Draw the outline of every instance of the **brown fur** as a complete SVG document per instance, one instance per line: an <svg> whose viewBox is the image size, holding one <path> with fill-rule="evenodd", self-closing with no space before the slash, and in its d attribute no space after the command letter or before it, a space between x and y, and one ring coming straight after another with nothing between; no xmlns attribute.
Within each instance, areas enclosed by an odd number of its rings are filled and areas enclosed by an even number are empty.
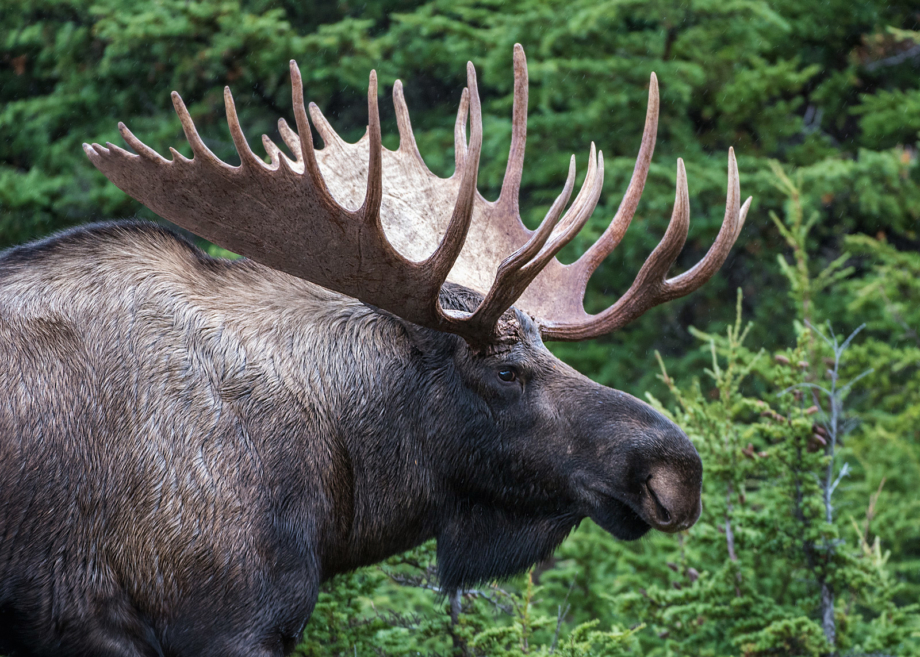
<svg viewBox="0 0 920 657"><path fill-rule="evenodd" d="M640 457L669 466L669 486L698 501L700 470L697 454L680 431L639 401L591 383L549 355L529 318L513 311L506 321L519 324L519 339L488 354L476 353L454 336L421 329L361 303L251 262L213 260L167 231L149 224L99 224L0 255L0 620L0 650L25 655L180 655L284 654L292 648L311 612L321 580L438 537L442 574L450 585L512 573L547 554L586 514L625 538L648 529L647 501L625 483L607 483L607 471L626 482ZM510 361L534 382L513 390L479 373ZM521 416L512 410L522 394L540 394L537 414ZM604 426L614 440L595 445L581 422ZM477 297L455 288L446 301L464 307ZM528 448L540 433L548 443ZM556 429L534 430L547 421Z"/></svg>

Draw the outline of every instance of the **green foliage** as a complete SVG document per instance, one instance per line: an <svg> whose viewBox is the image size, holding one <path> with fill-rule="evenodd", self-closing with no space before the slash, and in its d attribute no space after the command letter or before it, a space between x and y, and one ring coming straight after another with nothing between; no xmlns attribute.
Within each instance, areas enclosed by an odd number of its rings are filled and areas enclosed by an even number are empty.
<svg viewBox="0 0 920 657"><path fill-rule="evenodd" d="M878 560L844 537L848 523L833 514L832 494L850 466L840 464L832 437L840 432L832 417L820 419L819 405L843 404L845 394L835 390L836 365L821 384L829 393L810 394L818 384L808 382L807 358L814 335L803 331L796 348L776 355L772 361L746 351L740 321L722 337L698 334L710 344L713 362L707 374L715 393L707 394L699 383L681 390L663 374L679 404L675 417L699 447L707 467L704 519L689 533L684 546L685 562L710 575L681 590L654 589L621 597L624 610L671 628L669 639L689 654L818 655L831 651L830 643L851 650L908 650L904 642L920 620L915 609L908 611L910 625L907 629L861 616L868 600L884 610L897 592ZM831 630L822 626L825 591L846 591L847 605L830 605ZM743 380L754 373L761 381L757 395L743 393Z"/></svg>
<svg viewBox="0 0 920 657"><path fill-rule="evenodd" d="M655 309L619 334L585 344L553 345L556 353L596 380L649 398L683 425L705 459L704 515L690 531L624 545L586 521L550 559L522 578L455 594L439 591L432 544L327 584L297 654L306 655L723 655L918 654L920 650L920 497L920 234L920 76L920 19L914 2L761 0L519 0L371 0L365 3L274 0L153 0L7 0L0 15L0 248L90 220L151 214L116 189L84 159L81 141L116 141L118 120L163 153L170 145L189 155L168 97L179 89L206 142L227 162L237 159L223 119L221 87L231 85L245 133L275 135L275 119L291 116L287 61L299 60L308 97L321 106L345 139L358 139L365 127L367 71L377 67L383 94L401 76L419 146L433 172L447 176L453 167L452 125L468 58L479 68L485 132L480 188L491 199L500 187L510 136L512 44L524 44L530 65L530 123L522 202L525 222L534 225L562 187L570 151L583 163L591 138L605 151L607 184L598 211L562 258L573 259L604 230L632 173L651 71L659 76L662 103L657 150L634 227L589 284L587 308L597 312L623 292L663 233L670 213L676 156L687 159L693 226L677 269L687 269L703 255L719 229L725 192L725 150L733 145L739 157L743 192L756 198L738 246L718 277L696 294ZM829 337L826 321L843 336L866 324L841 356L812 327ZM395 148L395 116L382 102L385 145ZM844 395L819 391L867 373ZM835 396L842 410L836 425L825 414Z"/></svg>
<svg viewBox="0 0 920 657"><path fill-rule="evenodd" d="M521 655L580 657L595 655L614 656L628 654L636 645L636 635L644 626L625 629L615 625L604 630L598 618L566 627L562 608L550 616L541 594L543 587L535 585L530 574L520 582L520 587L503 587L495 583L447 597L438 587L432 542L406 554L392 558L380 567L370 568L338 578L324 588L303 641L296 650L296 655L402 655L459 653L473 656L514 657Z"/></svg>

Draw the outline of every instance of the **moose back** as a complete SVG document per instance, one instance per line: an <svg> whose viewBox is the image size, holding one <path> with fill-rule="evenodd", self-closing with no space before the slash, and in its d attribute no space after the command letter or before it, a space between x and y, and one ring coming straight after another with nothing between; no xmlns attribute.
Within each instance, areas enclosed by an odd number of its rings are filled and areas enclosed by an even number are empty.
<svg viewBox="0 0 920 657"><path fill-rule="evenodd" d="M470 65L456 128L457 173L445 180L428 173L415 147L399 83L393 88L401 141L397 152L381 148L374 75L369 88L369 133L355 145L340 141L314 105L309 110L326 147L314 150L298 71L292 62L295 129L279 124L291 157L265 138L270 163L251 154L227 92L228 122L243 164L231 168L206 150L178 94L173 98L195 157L166 160L120 126L133 154L114 146L86 145L87 155L114 183L164 217L248 258L236 261L213 259L165 227L141 222L103 222L0 253L0 655L282 655L291 652L302 634L324 580L436 538L439 575L447 590L518 572L544 558L587 516L621 539L636 539L652 528L672 532L687 528L699 517L702 464L693 446L680 429L640 400L587 379L551 355L542 341L587 339L616 329L654 305L698 289L720 267L741 229L748 203L741 207L736 165L730 152L727 217L712 249L696 267L672 279L665 278L686 237L689 212L683 163L679 163L675 210L667 232L623 298L599 315L586 315L580 303L588 278L623 236L638 203L654 145L658 98L652 77L648 116L633 181L607 232L578 262L563 266L554 257L590 217L600 193L604 157L592 147L587 177L573 203L574 163L562 193L536 231L524 229L516 209L526 134L527 76L523 50L515 48L515 98L511 155L500 199L488 203L475 189L482 135L475 73Z"/></svg>

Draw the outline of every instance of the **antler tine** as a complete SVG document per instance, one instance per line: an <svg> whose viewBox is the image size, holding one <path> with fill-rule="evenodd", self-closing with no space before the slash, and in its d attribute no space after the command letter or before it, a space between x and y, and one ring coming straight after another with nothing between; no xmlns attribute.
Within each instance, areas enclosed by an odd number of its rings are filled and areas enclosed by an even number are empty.
<svg viewBox="0 0 920 657"><path fill-rule="evenodd" d="M498 202L510 203L512 212L518 211L519 196L525 153L527 129L528 96L529 80L525 52L518 42L514 47L513 59L514 69L514 85L512 119L512 135L508 161Z"/></svg>
<svg viewBox="0 0 920 657"><path fill-rule="evenodd" d="M142 142L130 131L124 123L118 122L118 128L120 133L128 145L139 155L152 162L160 162L164 163L169 162L153 149Z"/></svg>
<svg viewBox="0 0 920 657"><path fill-rule="evenodd" d="M280 164L280 159L283 154L279 148L267 135L263 134L261 137L262 143L271 160L271 168L277 168Z"/></svg>
<svg viewBox="0 0 920 657"><path fill-rule="evenodd" d="M467 153L466 132L466 124L470 101L470 92L468 87L463 89L456 119L454 133L455 155L455 167L456 171L460 171Z"/></svg>
<svg viewBox="0 0 920 657"><path fill-rule="evenodd" d="M107 152L110 151L114 152L123 157L131 158L138 157L138 155L130 153L130 152L110 142L106 142L106 146L102 147L96 144L93 145L99 148L103 149Z"/></svg>
<svg viewBox="0 0 920 657"><path fill-rule="evenodd" d="M199 135L192 119L181 97L177 92L173 91L171 94L172 101L176 112L180 120L184 133L192 151L194 157L214 166L224 166L223 162L204 144ZM187 159L172 148L169 149L175 156L178 155L183 159Z"/></svg>
<svg viewBox="0 0 920 657"><path fill-rule="evenodd" d="M646 119L640 148L628 188L614 217L606 230L600 237L573 266L579 273L583 292L588 280L600 264L616 247L620 243L634 216L645 185L656 141L660 102L657 76L652 72L650 79Z"/></svg>
<svg viewBox="0 0 920 657"><path fill-rule="evenodd" d="M241 160L241 167L245 167L249 166L264 170L269 169L264 162L253 153L246 140L241 127L236 110L234 101L229 86L225 86L224 91L224 100L228 124L233 142Z"/></svg>
<svg viewBox="0 0 920 657"><path fill-rule="evenodd" d="M267 135L263 134L261 138L264 147L271 160L269 169L274 170L280 166L282 158L284 159L289 169L302 171L302 164L299 147L299 140L294 132L290 131L294 136L293 142L285 140L286 146L287 144L295 155L295 160L291 160L286 153L279 148ZM296 144L296 149L292 144Z"/></svg>
<svg viewBox="0 0 920 657"><path fill-rule="evenodd" d="M413 132L409 112L406 103L403 91L403 86L400 80L396 80L393 89L393 100L400 140L398 150L403 152L412 153L419 162L423 163Z"/></svg>
<svg viewBox="0 0 920 657"><path fill-rule="evenodd" d="M749 196L742 205L742 206L739 212L739 218L733 242L739 237L745 223L747 214L748 214L753 198L752 196Z"/></svg>
<svg viewBox="0 0 920 657"><path fill-rule="evenodd" d="M705 256L696 265L686 272L666 281L669 298L676 298L693 292L707 282L723 264L740 232L752 200L750 197L745 201L744 206L740 208L740 184L736 159L731 147L728 156L728 189L725 215L719 234Z"/></svg>
<svg viewBox="0 0 920 657"><path fill-rule="evenodd" d="M661 302L657 297L666 295L667 283L665 276L679 255L686 241L689 229L689 194L685 166L681 157L677 159L677 168L675 200L671 218L663 238L649 256L624 297L626 306L630 304L629 297L634 296L639 299L646 299L655 303Z"/></svg>
<svg viewBox="0 0 920 657"><path fill-rule="evenodd" d="M505 271L522 267L532 260L541 250L556 228L573 191L576 173L576 163L575 156L571 155L569 170L563 190L557 197L538 228L532 235L528 242L500 264L496 279L497 281Z"/></svg>
<svg viewBox="0 0 920 657"><path fill-rule="evenodd" d="M470 61L467 66L468 86L463 98L468 99L471 122L471 138L468 152L464 158L462 175L457 200L444 237L433 254L421 266L430 268L431 274L429 279L434 288L434 297L441 317L450 321L456 319L447 316L437 300L439 291L464 245L472 218L477 189L478 172L482 141L482 124L481 109L475 69Z"/></svg>
<svg viewBox="0 0 920 657"><path fill-rule="evenodd" d="M292 97L299 150L298 157L303 161L304 171L309 177L321 195L323 203L330 207L337 206L328 189L317 162L309 121L305 112L303 86L301 74L296 61L292 59L290 65L292 84ZM287 142L287 136L282 128L282 136ZM292 167L291 172L298 173Z"/></svg>
<svg viewBox="0 0 920 657"><path fill-rule="evenodd" d="M314 102L309 103L309 113L315 127L323 141L324 147L337 148L342 149L345 145L345 143L331 125L320 109Z"/></svg>
<svg viewBox="0 0 920 657"><path fill-rule="evenodd" d="M380 210L382 199L382 140L377 97L377 80L376 71L372 71L370 75L368 93L368 105L369 119L368 128L369 156L367 189L364 203L362 207L363 217L366 222L373 222L377 228L384 243L388 245L384 235L380 215Z"/></svg>
<svg viewBox="0 0 920 657"><path fill-rule="evenodd" d="M278 128L282 139L294 155L297 162L302 164L303 158L303 154L298 134L289 126L285 119L282 118L278 120Z"/></svg>
<svg viewBox="0 0 920 657"><path fill-rule="evenodd" d="M533 262L527 264L528 268L534 267L541 269L578 233L590 217L596 206L602 190L604 173L603 158L602 152L595 152L595 146L592 141L588 173L578 196L570 209L563 218L548 245Z"/></svg>

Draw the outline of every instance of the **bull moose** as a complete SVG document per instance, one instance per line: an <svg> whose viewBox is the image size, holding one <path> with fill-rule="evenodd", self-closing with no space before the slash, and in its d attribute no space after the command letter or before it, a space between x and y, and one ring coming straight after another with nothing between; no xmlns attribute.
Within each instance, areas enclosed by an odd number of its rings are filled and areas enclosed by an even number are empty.
<svg viewBox="0 0 920 657"><path fill-rule="evenodd" d="M678 159L675 207L665 235L622 298L598 315L583 311L586 281L622 238L638 205L654 148L659 102L656 77L651 75L646 123L633 176L618 211L604 234L574 263L564 266L554 257L588 220L602 191L603 155L592 146L585 180L573 203L574 158L563 190L534 232L520 222L518 201L525 146L528 83L524 52L515 46L513 128L509 160L499 199L489 203L476 190L483 127L474 69L470 63L455 130L456 172L445 180L430 173L417 150L400 82L392 88L401 144L396 152L382 148L375 73L370 75L368 133L354 145L342 141L313 104L308 110L325 147L314 149L299 69L291 62L295 130L281 119L278 129L293 158L264 136L268 164L247 146L229 90L225 90L228 126L242 163L235 168L219 160L203 143L180 96L172 98L194 157L165 159L118 124L132 153L113 145L83 145L90 160L117 186L164 218L246 258L234 261L211 258L164 226L142 222L98 223L8 250L0 262L0 654L124 656L284 655L294 649L310 616L322 581L436 538L439 575L447 590L519 572L547 556L586 516L620 539L636 539L652 528L672 533L690 527L699 517L702 464L691 442L675 424L632 396L596 384L550 355L544 340L587 340L617 329L655 305L697 290L722 265L742 226L751 199L741 207L736 161L729 150L726 216L713 246L695 268L666 279L687 235L689 212L685 170Z"/></svg>

